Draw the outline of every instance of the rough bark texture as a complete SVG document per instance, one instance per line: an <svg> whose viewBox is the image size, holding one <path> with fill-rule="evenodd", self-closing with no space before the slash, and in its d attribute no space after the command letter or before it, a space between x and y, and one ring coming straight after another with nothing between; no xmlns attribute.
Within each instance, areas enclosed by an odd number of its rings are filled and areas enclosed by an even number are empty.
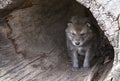
<svg viewBox="0 0 120 81"><path fill-rule="evenodd" d="M119 59L120 55L120 34L119 36L120 30L119 31L120 25L120 23L119 25L120 19L120 1L118 0L95 0L97 1L93 0L76 0L85 6L91 10L89 11L91 11L98 22L98 23L102 30L104 30L106 35L109 39L111 43L114 47L115 51L114 66L113 66L111 71L110 72L108 76L105 80L106 81L118 81L120 80L119 76L120 78L120 57Z"/></svg>
<svg viewBox="0 0 120 81"><path fill-rule="evenodd" d="M0 18L2 18L6 16L8 14L14 10L18 8L22 8L21 4L22 5L25 1L29 1L27 0L0 0Z"/></svg>
<svg viewBox="0 0 120 81"><path fill-rule="evenodd" d="M80 4L75 1L76 0L0 0L0 38L1 38L0 45L1 45L0 49L0 57L1 55L0 62L1 62L0 79L2 81L57 81L95 81L99 79L99 81L119 81L120 73L120 39L120 29L119 31L120 25L120 1L118 0L77 0ZM112 68L112 62L109 63L104 65L97 65L99 64L94 65L90 71L86 72L81 72L84 70L81 70L75 73L70 71L71 65L70 67L71 61L69 64L69 59L66 55L65 33L64 31L69 20L73 15L77 15L86 16L86 11L85 7L90 9L93 15L96 19L97 20L100 27L105 33L105 34L109 39L111 43L114 47L115 53L114 64ZM21 57L15 55L17 52L17 54L21 54L25 57L30 59L28 60L27 60ZM85 6L84 8L81 4ZM11 13L9 12L14 11ZM9 15L7 14L10 13ZM10 48L12 49L7 49ZM4 51L7 50L9 51ZM22 74L24 75L19 75ZM102 75L97 75L100 74Z"/></svg>

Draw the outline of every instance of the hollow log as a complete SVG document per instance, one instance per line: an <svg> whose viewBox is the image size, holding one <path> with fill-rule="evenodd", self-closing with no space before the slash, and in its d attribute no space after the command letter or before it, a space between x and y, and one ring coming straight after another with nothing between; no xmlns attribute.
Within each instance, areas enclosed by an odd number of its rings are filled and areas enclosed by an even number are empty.
<svg viewBox="0 0 120 81"><path fill-rule="evenodd" d="M16 56L20 54L23 55L22 60L24 57L24 62L22 66L24 67L29 66L28 68L21 72L24 74L28 73L28 75L19 75L19 70L10 69L7 66L3 67L0 66L2 69L0 71L4 73L0 73L0 80L3 81L29 81L33 80L40 81L120 81L120 4L119 6L120 2L119 0L50 0L0 0L0 35L0 39L12 41L10 42L13 46L14 50L11 51L15 51L16 55L14 58L18 58ZM69 62L69 57L67 56L66 47L65 29L67 26L67 24L72 16L77 15L84 16L88 16L88 15L90 11L97 22L97 23L101 30L103 31L113 47L115 52L114 55L114 61L103 65L96 63L93 66L88 72L84 72L84 70L80 69L80 71L76 72L72 72L70 68L71 68L71 62ZM31 66L36 67L34 68L39 67L40 71L32 68L31 70ZM37 63L32 65L32 63L34 63L33 59L37 60ZM10 72L11 70L15 71L15 74ZM26 63L25 59L30 59ZM3 49L2 53L0 49L0 51L1 55L4 51ZM32 71L34 73L30 75L29 75ZM0 59L1 62L5 59ZM4 70L5 67L9 69L5 70ZM20 59L14 59L14 61L18 60ZM12 64L13 61L9 63ZM24 63L27 64L24 66ZM0 45L2 45L1 43L0 41ZM13 67L17 67L15 66L13 65ZM51 74L53 71L53 75ZM12 58L14 57L9 57ZM17 76L19 77L14 77Z"/></svg>

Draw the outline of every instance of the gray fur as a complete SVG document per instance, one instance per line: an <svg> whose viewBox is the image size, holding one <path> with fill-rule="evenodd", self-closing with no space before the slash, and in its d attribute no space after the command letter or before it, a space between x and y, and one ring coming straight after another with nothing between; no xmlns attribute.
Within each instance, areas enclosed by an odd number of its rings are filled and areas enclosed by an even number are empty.
<svg viewBox="0 0 120 81"><path fill-rule="evenodd" d="M85 68L89 68L90 66L90 60L93 59L94 55L95 57L95 51L97 46L97 42L96 35L92 30L90 27L91 27L91 23L90 25L88 18L74 17L71 19L71 23L68 23L68 26L65 31L66 31L66 35L67 45L68 52L70 55L72 59L72 62L73 70L75 70L75 71L79 69L80 65L79 67L79 63L78 54L83 55L85 56L83 64L84 69Z"/></svg>

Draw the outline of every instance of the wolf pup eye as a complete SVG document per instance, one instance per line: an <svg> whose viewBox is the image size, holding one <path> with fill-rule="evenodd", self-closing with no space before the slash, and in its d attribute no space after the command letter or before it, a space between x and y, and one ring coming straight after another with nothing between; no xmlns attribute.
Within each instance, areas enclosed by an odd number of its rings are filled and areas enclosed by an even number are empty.
<svg viewBox="0 0 120 81"><path fill-rule="evenodd" d="M74 35L76 34L72 32L71 34Z"/></svg>
<svg viewBox="0 0 120 81"><path fill-rule="evenodd" d="M84 33L79 34L82 36L83 36L86 34Z"/></svg>

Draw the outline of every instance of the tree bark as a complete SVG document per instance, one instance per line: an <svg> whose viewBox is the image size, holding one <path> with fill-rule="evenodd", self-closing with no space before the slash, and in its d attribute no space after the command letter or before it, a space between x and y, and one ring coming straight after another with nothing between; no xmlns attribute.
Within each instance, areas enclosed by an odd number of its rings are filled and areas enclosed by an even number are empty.
<svg viewBox="0 0 120 81"><path fill-rule="evenodd" d="M94 17L95 17L98 22L98 23L102 30L104 30L106 35L109 39L111 43L114 47L115 52L115 56L113 66L111 70L108 75L104 81L120 81L120 4L119 6L120 2L119 0L76 0L79 2L88 8L89 8L89 9L92 13Z"/></svg>

